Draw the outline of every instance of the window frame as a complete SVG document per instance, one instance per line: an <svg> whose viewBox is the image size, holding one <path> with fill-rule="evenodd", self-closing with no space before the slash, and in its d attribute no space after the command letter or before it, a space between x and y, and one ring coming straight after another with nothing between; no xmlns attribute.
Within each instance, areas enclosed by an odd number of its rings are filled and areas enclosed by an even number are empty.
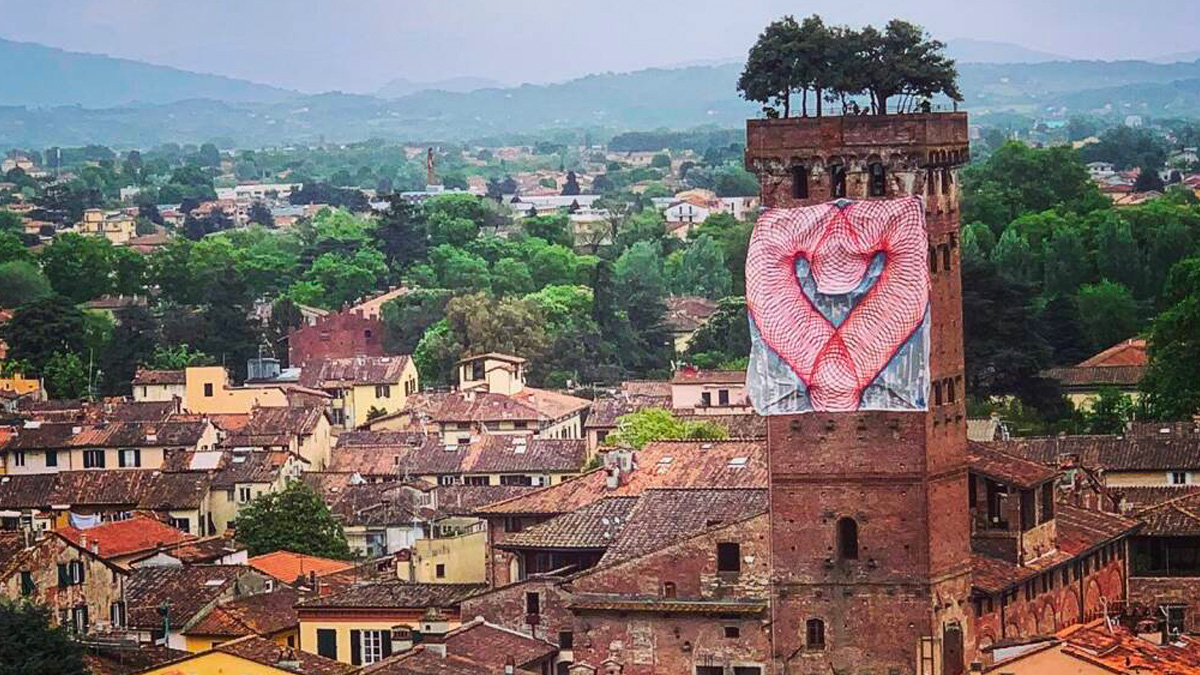
<svg viewBox="0 0 1200 675"><path fill-rule="evenodd" d="M742 557L739 542L718 542L716 549L716 566L718 574L741 574Z"/></svg>

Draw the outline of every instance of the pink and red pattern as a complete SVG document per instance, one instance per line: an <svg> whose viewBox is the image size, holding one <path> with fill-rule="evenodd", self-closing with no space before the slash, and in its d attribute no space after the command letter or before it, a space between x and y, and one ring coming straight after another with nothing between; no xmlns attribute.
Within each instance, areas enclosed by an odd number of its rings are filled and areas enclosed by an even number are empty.
<svg viewBox="0 0 1200 675"><path fill-rule="evenodd" d="M848 411L858 408L862 394L922 322L928 306L929 286L928 259L923 205L916 196L894 200L857 202L840 205L834 203L798 208L769 210L759 219L750 242L746 267L748 309L761 337L798 375L807 388L814 411ZM879 278L841 324L835 327L806 297L796 273L796 262L801 256L808 261L818 292L827 295L850 293L861 283L874 256L880 252L887 256Z"/></svg>

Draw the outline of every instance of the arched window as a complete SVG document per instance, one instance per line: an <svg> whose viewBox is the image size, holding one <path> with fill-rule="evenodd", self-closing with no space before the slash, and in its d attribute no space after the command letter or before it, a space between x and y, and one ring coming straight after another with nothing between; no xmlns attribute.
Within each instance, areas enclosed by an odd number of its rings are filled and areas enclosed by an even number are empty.
<svg viewBox="0 0 1200 675"><path fill-rule="evenodd" d="M936 191L935 178L936 174L936 170L932 168L927 168L926 173L926 177L925 190L927 195L933 195Z"/></svg>
<svg viewBox="0 0 1200 675"><path fill-rule="evenodd" d="M667 599L672 599L676 598L676 584L673 582L664 582L662 590L663 597Z"/></svg>
<svg viewBox="0 0 1200 675"><path fill-rule="evenodd" d="M886 178L884 165L880 162L876 162L869 165L868 170L869 174L868 195L872 197L881 197L886 196Z"/></svg>
<svg viewBox="0 0 1200 675"><path fill-rule="evenodd" d="M938 262L937 251L933 246L928 246L928 256L929 270L931 274L937 273L938 269L937 260Z"/></svg>
<svg viewBox="0 0 1200 675"><path fill-rule="evenodd" d="M819 650L825 648L825 628L823 620L815 618L806 620L806 640L805 645L807 649Z"/></svg>
<svg viewBox="0 0 1200 675"><path fill-rule="evenodd" d="M941 186L943 194L950 194L952 189L953 179L952 170L948 167L944 167L941 171L942 184Z"/></svg>
<svg viewBox="0 0 1200 675"><path fill-rule="evenodd" d="M808 198L808 172L806 167L802 165L795 165L791 167L792 190L792 197L795 199L804 199Z"/></svg>
<svg viewBox="0 0 1200 675"><path fill-rule="evenodd" d="M942 256L942 269L947 270L951 270L951 250L949 244L942 244L939 246Z"/></svg>
<svg viewBox="0 0 1200 675"><path fill-rule="evenodd" d="M954 403L956 399L956 393L955 382L953 378L947 378L945 381L945 391L947 403Z"/></svg>
<svg viewBox="0 0 1200 675"><path fill-rule="evenodd" d="M858 558L858 530L856 521L852 518L848 517L843 517L837 521L837 539L839 558L846 560L854 560Z"/></svg>
<svg viewBox="0 0 1200 675"><path fill-rule="evenodd" d="M847 175L846 168L841 162L830 166L829 174L830 176L830 183L831 197L835 199L846 197L846 187Z"/></svg>
<svg viewBox="0 0 1200 675"><path fill-rule="evenodd" d="M935 405L939 406L942 405L942 385L941 381L934 381L933 383L934 401Z"/></svg>

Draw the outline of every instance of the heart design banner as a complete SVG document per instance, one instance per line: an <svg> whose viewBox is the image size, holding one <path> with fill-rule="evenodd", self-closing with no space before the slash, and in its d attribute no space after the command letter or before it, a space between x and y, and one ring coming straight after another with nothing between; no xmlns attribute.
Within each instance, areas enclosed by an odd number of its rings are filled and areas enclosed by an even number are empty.
<svg viewBox="0 0 1200 675"><path fill-rule="evenodd" d="M747 303L756 344L748 377L750 393L760 414L804 411L849 411L863 409L924 410L928 376L928 321L929 292L928 249L923 204L916 196L888 201L836 202L801 208L767 210L760 218L751 237L746 265Z"/></svg>

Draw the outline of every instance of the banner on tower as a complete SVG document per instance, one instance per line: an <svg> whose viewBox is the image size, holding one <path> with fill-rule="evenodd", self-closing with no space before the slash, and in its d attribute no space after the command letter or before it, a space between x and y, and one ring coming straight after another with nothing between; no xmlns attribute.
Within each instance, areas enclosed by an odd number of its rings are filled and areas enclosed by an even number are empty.
<svg viewBox="0 0 1200 675"><path fill-rule="evenodd" d="M746 384L757 412L765 416L813 411L851 411L862 410L925 411L929 380L929 256L922 201L914 196L895 200L850 201L844 200L808 207L768 210L760 217L750 241L746 267L747 305L753 342Z"/></svg>

